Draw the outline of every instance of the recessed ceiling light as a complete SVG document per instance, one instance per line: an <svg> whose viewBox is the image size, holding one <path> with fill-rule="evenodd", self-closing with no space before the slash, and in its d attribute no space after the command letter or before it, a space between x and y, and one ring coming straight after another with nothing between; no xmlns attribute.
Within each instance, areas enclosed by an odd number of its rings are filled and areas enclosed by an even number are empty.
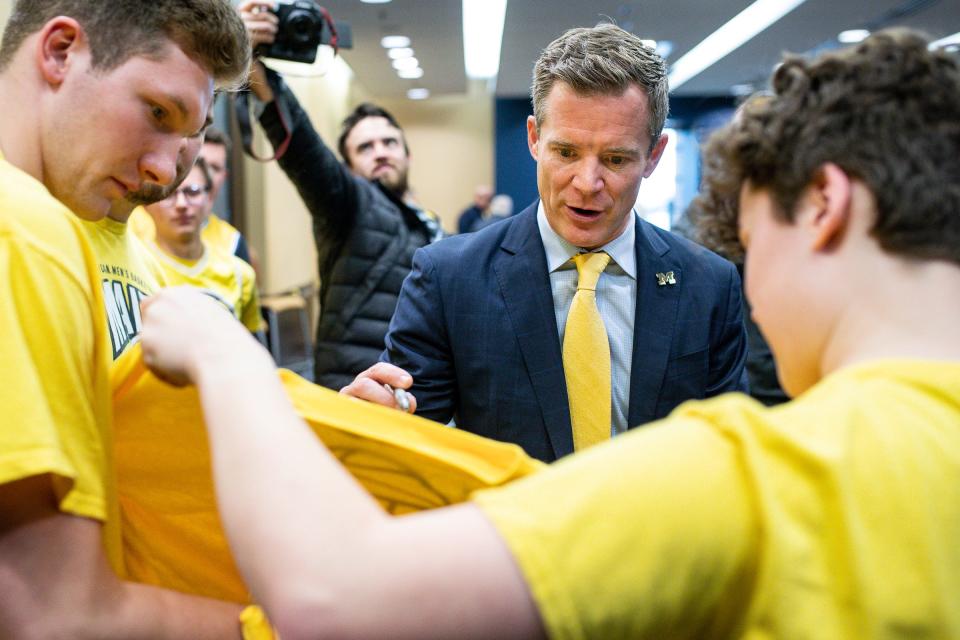
<svg viewBox="0 0 960 640"><path fill-rule="evenodd" d="M851 44L860 42L869 36L870 32L864 29L853 29L851 30L845 30L838 34L837 38L839 42L846 44Z"/></svg>
<svg viewBox="0 0 960 640"><path fill-rule="evenodd" d="M954 51L950 47L954 45L960 44L960 32L958 32L930 43L929 48L932 50L939 48L943 48L948 51Z"/></svg>
<svg viewBox="0 0 960 640"><path fill-rule="evenodd" d="M409 37L401 35L391 35L385 36L381 39L381 46L385 48L410 47L411 41Z"/></svg>
<svg viewBox="0 0 960 640"><path fill-rule="evenodd" d="M507 0L462 0L464 59L466 75L471 78L495 78L499 69Z"/></svg>
<svg viewBox="0 0 960 640"><path fill-rule="evenodd" d="M392 0L361 0L361 2L369 4L384 4L389 2Z"/></svg>
<svg viewBox="0 0 960 640"><path fill-rule="evenodd" d="M412 100L422 100L428 98L430 94L426 88L413 88L407 91L407 97Z"/></svg>
<svg viewBox="0 0 960 640"><path fill-rule="evenodd" d="M424 74L423 68L418 68L398 70L397 74L400 78L407 79L417 79L421 78Z"/></svg>
<svg viewBox="0 0 960 640"><path fill-rule="evenodd" d="M387 51L389 58L393 59L397 59L410 57L414 57L414 50L409 47L400 47L396 48L392 48Z"/></svg>
<svg viewBox="0 0 960 640"><path fill-rule="evenodd" d="M670 89L674 90L742 45L803 3L806 0L755 0L751 4L683 55L672 65L668 76Z"/></svg>
<svg viewBox="0 0 960 640"><path fill-rule="evenodd" d="M397 59L392 61L392 66L397 70L411 69L419 67L419 61L414 57L407 58L403 58Z"/></svg>
<svg viewBox="0 0 960 640"><path fill-rule="evenodd" d="M735 96L742 97L750 95L755 91L754 85L751 83L742 83L730 86L730 93Z"/></svg>

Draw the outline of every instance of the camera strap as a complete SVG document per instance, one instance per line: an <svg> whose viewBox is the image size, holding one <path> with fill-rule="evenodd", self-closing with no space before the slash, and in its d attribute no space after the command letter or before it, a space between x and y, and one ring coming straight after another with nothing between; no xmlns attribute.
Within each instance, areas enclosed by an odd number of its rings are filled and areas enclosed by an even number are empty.
<svg viewBox="0 0 960 640"><path fill-rule="evenodd" d="M291 140L291 117L285 93L276 80L277 76L268 69L267 74L268 81L274 94L274 102L277 108L280 122L285 134L284 140L276 148L272 157L260 157L254 150L252 144L253 133L250 114L252 100L249 89L244 89L230 94L230 99L233 104L233 110L236 116L243 148L249 156L261 162L268 162L280 159L286 152Z"/></svg>
<svg viewBox="0 0 960 640"><path fill-rule="evenodd" d="M325 21L330 31L331 36L329 45L333 50L335 57L339 51L339 36L334 21L326 7L318 6L318 8L322 14ZM350 48L349 43L346 48Z"/></svg>

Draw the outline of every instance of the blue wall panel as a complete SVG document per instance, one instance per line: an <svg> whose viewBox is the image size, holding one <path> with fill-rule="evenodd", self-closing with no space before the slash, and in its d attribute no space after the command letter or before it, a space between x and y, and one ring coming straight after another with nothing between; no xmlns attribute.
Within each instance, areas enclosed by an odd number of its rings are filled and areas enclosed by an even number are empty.
<svg viewBox="0 0 960 640"><path fill-rule="evenodd" d="M495 104L495 189L497 193L507 194L513 198L515 213L523 210L538 197L536 181L536 166L527 148L526 118L532 113L530 100L525 98L497 98Z"/></svg>

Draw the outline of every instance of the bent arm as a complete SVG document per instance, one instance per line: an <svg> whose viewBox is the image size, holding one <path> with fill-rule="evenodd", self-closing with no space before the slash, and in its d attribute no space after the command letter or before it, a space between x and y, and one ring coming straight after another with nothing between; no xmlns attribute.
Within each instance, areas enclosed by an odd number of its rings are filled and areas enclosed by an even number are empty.
<svg viewBox="0 0 960 640"><path fill-rule="evenodd" d="M522 576L495 530L475 506L460 506L399 518L388 516L319 442L293 411L266 359L256 368L236 363L228 370L209 363L202 371L199 386L210 435L219 506L230 542L246 580L284 639L324 637L459 638L538 637L540 621ZM237 383L244 402L236 403Z"/></svg>
<svg viewBox="0 0 960 640"><path fill-rule="evenodd" d="M194 638L240 638L239 605L186 595L149 586L123 582L110 569L102 547L100 524L94 520L64 514L57 510L49 476L40 475L0 485L0 595L0 637L35 638L66 637L79 639Z"/></svg>

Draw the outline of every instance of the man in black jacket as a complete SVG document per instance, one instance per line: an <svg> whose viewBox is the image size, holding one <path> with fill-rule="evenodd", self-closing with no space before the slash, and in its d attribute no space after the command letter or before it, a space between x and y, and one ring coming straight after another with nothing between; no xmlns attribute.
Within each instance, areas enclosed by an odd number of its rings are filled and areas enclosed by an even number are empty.
<svg viewBox="0 0 960 640"><path fill-rule="evenodd" d="M273 146L278 149L289 133L289 143L278 163L298 190L312 217L319 258L320 290L320 314L315 347L315 382L336 390L350 383L356 375L378 361L403 280L411 268L413 252L443 236L437 217L412 202L407 187L409 153L402 130L389 112L370 104L361 104L344 122L338 145L345 167L322 141L292 93L278 75L257 62L251 68L250 90L264 106L260 121ZM239 6L253 45L272 42L276 33L276 16L265 9L272 5L271 0L249 0ZM285 104L285 110L278 109L278 102Z"/></svg>

